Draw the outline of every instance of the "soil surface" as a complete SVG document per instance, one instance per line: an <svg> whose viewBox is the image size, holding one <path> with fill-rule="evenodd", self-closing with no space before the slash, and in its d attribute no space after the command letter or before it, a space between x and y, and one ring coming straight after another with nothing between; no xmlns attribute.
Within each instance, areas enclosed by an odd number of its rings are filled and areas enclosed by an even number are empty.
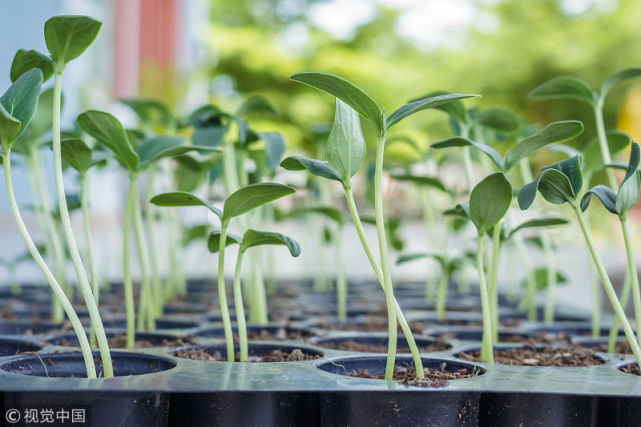
<svg viewBox="0 0 641 427"><path fill-rule="evenodd" d="M331 342L319 343L315 344L321 347L347 351L361 352L378 353L387 353L387 345L377 345L369 343L360 342L355 340L350 340L348 341L342 341L336 344ZM419 346L420 352L430 352L443 351L449 349L451 346L442 340L436 340L435 342L425 346L426 345ZM409 353L409 347L398 348L397 352Z"/></svg>
<svg viewBox="0 0 641 427"><path fill-rule="evenodd" d="M561 367L588 366L600 365L606 362L604 360L596 356L593 349L575 345L550 346L546 345L537 347L527 345L521 348L495 349L494 354L495 363L507 365L536 366ZM457 357L467 361L480 362L480 351L458 353Z"/></svg>
<svg viewBox="0 0 641 427"><path fill-rule="evenodd" d="M133 348L148 348L167 347L171 348L182 347L196 344L192 336L185 336L184 337L180 337L171 340L163 339L160 344L146 340L141 340L137 339ZM107 340L110 348L126 348L126 334L120 334L111 337ZM78 344L76 340L68 341L62 338L57 345L66 346L73 346L77 348Z"/></svg>
<svg viewBox="0 0 641 427"><path fill-rule="evenodd" d="M634 364L630 364L622 368L621 369L622 372L638 376L641 376L641 370L638 365Z"/></svg>
<svg viewBox="0 0 641 427"><path fill-rule="evenodd" d="M474 377L480 375L479 370L472 370L465 368L460 369L454 372L446 371L444 365L440 369L424 368L425 379L417 379L415 368L410 366L396 366L394 372L393 379L407 385L423 387L442 387L448 384L449 380L453 380ZM347 376L372 379L385 379L384 374L380 375L372 375L366 370L361 371L350 371Z"/></svg>
<svg viewBox="0 0 641 427"><path fill-rule="evenodd" d="M624 339L616 345L614 353L623 354L632 354L631 348L628 342ZM596 346L589 347L596 351L603 352L608 352L607 344L603 343L605 344L600 344Z"/></svg>
<svg viewBox="0 0 641 427"><path fill-rule="evenodd" d="M321 357L320 355L310 354L303 353L300 349L295 349L290 352L284 352L281 350L275 349L271 353L255 356L257 355L249 355L247 362L291 362L311 360L315 360ZM188 349L180 350L175 353L176 357L184 358L193 360L210 361L227 361L220 351L218 351L211 353L205 349L200 349ZM240 361L240 355L238 352L235 356L235 362Z"/></svg>

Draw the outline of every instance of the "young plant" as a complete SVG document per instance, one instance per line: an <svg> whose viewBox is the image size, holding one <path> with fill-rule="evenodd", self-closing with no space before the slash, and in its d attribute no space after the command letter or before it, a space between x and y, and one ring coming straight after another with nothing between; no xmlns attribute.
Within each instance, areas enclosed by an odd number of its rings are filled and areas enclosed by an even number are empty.
<svg viewBox="0 0 641 427"><path fill-rule="evenodd" d="M16 201L12 180L11 169L11 151L14 143L19 136L25 132L35 112L43 79L43 75L40 69L31 69L20 76L0 98L0 146L2 150L2 162L4 166L4 175L7 194L10 207L20 233L32 257L46 278L54 293L61 303L68 317L77 336L83 356L88 378L96 378L96 371L89 343L83 327L72 305L39 252L24 222ZM105 365L105 376L111 374Z"/></svg>
<svg viewBox="0 0 641 427"><path fill-rule="evenodd" d="M300 246L296 241L282 234L273 232L258 231L251 229L245 231L242 239L232 234L228 234L226 245L235 244L239 244L239 248L236 262L233 285L234 303L238 331L240 355L239 362L247 361L248 357L248 342L241 282L241 275L243 258L245 253L249 248L267 245L279 245L286 246L293 257L298 257L300 253ZM216 253L220 251L220 241L222 234L221 229L213 232L209 235L208 242L209 252Z"/></svg>
<svg viewBox="0 0 641 427"><path fill-rule="evenodd" d="M234 355L233 338L230 318L226 295L224 271L224 248L228 245L227 234L230 221L235 218L265 204L295 192L294 188L286 185L275 183L258 183L242 187L227 197L221 210L195 195L185 192L178 192L164 193L153 197L150 202L159 206L204 206L217 216L221 223L219 240L218 279L218 295L225 336L227 355L227 361L234 362Z"/></svg>
<svg viewBox="0 0 641 427"><path fill-rule="evenodd" d="M519 206L524 210L530 207L534 201L539 191L544 199L553 204L560 205L567 203L574 212L606 293L618 319L622 326L633 353L638 363L641 362L641 349L629 321L613 287L603 262L595 247L590 230L587 226L577 197L583 184L583 177L581 171L581 156L575 156L571 158L544 168L535 180L525 185L519 192L518 196ZM630 164L637 164L630 172L628 181L634 184L624 185L625 189L621 193L621 197L617 203L618 196L608 202L608 206L616 208L617 215L628 211L636 202L639 192L638 176L636 170L638 163L638 154L637 159ZM594 194L602 200L608 200L607 194L598 190Z"/></svg>
<svg viewBox="0 0 641 427"><path fill-rule="evenodd" d="M127 170L129 177L129 186L123 226L123 262L125 297L127 317L127 347L133 347L135 339L135 316L129 252L129 234L132 221L141 271L141 298L138 315L138 326L141 330L145 324L147 328L154 329L156 312L154 294L160 289L150 289L146 257L148 253L147 242L144 231L141 209L138 199L137 179L139 174L155 162L163 158L178 156L193 151L213 152L217 148L188 145L181 137L156 137L148 139L139 145L137 140L130 140L136 136L126 132L118 119L108 113L91 110L78 116L78 124L83 131L94 138L100 144L109 149L120 166Z"/></svg>
<svg viewBox="0 0 641 427"><path fill-rule="evenodd" d="M350 211L363 246L385 292L388 317L388 348L385 378L391 381L394 372L397 338L397 318L402 319L401 324L412 353L418 378L424 377L421 359L413 337L395 300L388 257L387 239L383 206L382 187L383 164L386 138L390 129L405 118L419 111L444 105L455 100L476 96L476 95L451 94L432 97L409 103L401 107L387 117L384 112L370 96L347 80L331 74L312 72L294 74L291 78L325 92L336 97L336 108L335 119L326 147L327 162L299 157L290 157L280 164L285 168L291 170L307 170L312 174L341 182L345 191ZM377 139L374 186L376 222L380 266L376 262L365 240L360 219L357 213L351 188L351 179L361 168L365 154L365 144L360 127L359 115L367 119L375 126Z"/></svg>
<svg viewBox="0 0 641 427"><path fill-rule="evenodd" d="M629 226L626 214L635 206L639 199L641 182L640 173L638 169L641 157L641 151L638 144L633 142L631 146L631 151L625 176L616 193L610 188L604 185L597 185L588 190L581 200L581 210L585 211L589 205L592 196L597 197L601 202L607 211L618 216L622 231L626 251L628 283L632 291L636 325L641 325L641 295L636 267ZM616 332L612 332L609 343L610 351L614 347ZM612 329L618 331L618 323L615 319ZM641 345L641 335L637 330L638 340Z"/></svg>

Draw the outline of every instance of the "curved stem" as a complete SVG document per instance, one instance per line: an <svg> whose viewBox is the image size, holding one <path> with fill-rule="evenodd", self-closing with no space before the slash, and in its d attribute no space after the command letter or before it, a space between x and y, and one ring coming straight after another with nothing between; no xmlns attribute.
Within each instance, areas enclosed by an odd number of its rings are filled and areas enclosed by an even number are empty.
<svg viewBox="0 0 641 427"><path fill-rule="evenodd" d="M500 222L494 226L492 241L492 247L491 268L489 276L489 285L488 289L492 319L492 325L493 341L498 341L498 318L499 320L498 311L498 299L497 278L501 244L500 233Z"/></svg>
<svg viewBox="0 0 641 427"><path fill-rule="evenodd" d="M126 338L126 348L133 348L135 341L135 311L133 291L133 287L130 264L130 250L129 245L131 222L135 200L135 196L136 174L130 174L127 200L125 208L123 223L123 281L125 298L126 318L126 327L127 331Z"/></svg>
<svg viewBox="0 0 641 427"><path fill-rule="evenodd" d="M622 326L629 344L638 364L641 364L641 349L614 289L612 285L602 260L597 252L589 229L587 229L582 213L576 203L571 203L571 206L575 212L587 245L602 282L607 295Z"/></svg>
<svg viewBox="0 0 641 427"><path fill-rule="evenodd" d="M16 201L12 183L11 168L10 150L4 148L3 144L3 152L4 177L9 204L18 229L32 257L46 278L54 293L60 301L65 312L70 321L78 339L80 348L82 353L88 378L96 378L96 370L90 345L83 327L72 305L64 293L58 282L37 249L24 222Z"/></svg>
<svg viewBox="0 0 641 427"><path fill-rule="evenodd" d="M492 325L491 310L485 276L483 254L484 236L485 232L479 231L477 241L477 254L476 259L479 278L479 285L481 298L483 322L483 330L481 352L480 357L482 362L494 363L493 350L493 340Z"/></svg>
<svg viewBox="0 0 641 427"><path fill-rule="evenodd" d="M80 254L73 232L65 194L62 170L62 163L60 133L61 82L62 76L62 70L56 70L54 85L53 108L53 151L54 169L57 197L62 225L70 254L75 269L79 284L91 321L95 326L97 339L102 361L105 377L113 377L113 366L106 336L99 313Z"/></svg>
<svg viewBox="0 0 641 427"><path fill-rule="evenodd" d="M134 194L133 215L134 233L138 255L141 277L141 299L139 305L139 314L138 325L140 330L142 325L146 323L146 328L142 329L155 330L155 309L154 302L155 298L149 282L147 258L148 251L141 210L138 198L138 191L134 184Z"/></svg>
<svg viewBox="0 0 641 427"><path fill-rule="evenodd" d="M637 340L641 346L641 334L639 330L641 327L641 295L638 277L632 244L628 222L626 216L621 216L621 223L625 244L629 275L631 279L631 283L634 309L635 315L635 322L637 329Z"/></svg>
<svg viewBox="0 0 641 427"><path fill-rule="evenodd" d="M93 249L93 242L89 215L88 200L88 186L86 173L81 173L79 176L80 188L81 212L82 211L84 234L85 233L86 248L92 282L92 289L94 298L98 307L99 305L99 290L100 280L99 282L97 267ZM92 322L90 329L90 341L93 348L95 345L95 327Z"/></svg>
<svg viewBox="0 0 641 427"><path fill-rule="evenodd" d="M242 261L244 252L239 248L236 264L233 287L234 297L234 302L238 332L240 352L240 361L243 362L248 360L248 342L246 325L243 301L242 293L241 278Z"/></svg>
<svg viewBox="0 0 641 427"><path fill-rule="evenodd" d="M218 289L220 309L225 335L227 358L228 362L233 362L235 360L233 336L226 294L224 271L224 258L226 243L226 239L228 224L227 220L221 220L221 232L219 244L218 275Z"/></svg>

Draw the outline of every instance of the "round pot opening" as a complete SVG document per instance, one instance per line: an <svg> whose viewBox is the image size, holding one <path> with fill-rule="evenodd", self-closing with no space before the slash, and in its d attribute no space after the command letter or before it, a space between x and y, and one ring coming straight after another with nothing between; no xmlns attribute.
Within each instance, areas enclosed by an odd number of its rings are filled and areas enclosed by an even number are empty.
<svg viewBox="0 0 641 427"><path fill-rule="evenodd" d="M325 354L317 350L302 346L255 343L249 343L248 348L249 357L248 362L270 363L275 362L300 362L318 359ZM226 354L227 354L225 343L206 346L192 346L180 348L171 352L175 357L201 361L227 362ZM239 346L235 344L234 349L236 356L236 361L239 361Z"/></svg>

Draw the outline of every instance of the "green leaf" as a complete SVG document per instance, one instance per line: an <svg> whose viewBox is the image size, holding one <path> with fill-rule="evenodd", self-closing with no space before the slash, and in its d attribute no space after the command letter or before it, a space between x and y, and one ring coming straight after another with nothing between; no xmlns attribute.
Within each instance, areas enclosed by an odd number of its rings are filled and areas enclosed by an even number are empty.
<svg viewBox="0 0 641 427"><path fill-rule="evenodd" d="M464 104L459 100L453 100L451 102L433 107L434 108L445 112L458 122L462 123L466 121L467 113ZM450 93L443 91L435 91L421 97L410 100L410 103L442 95L446 95Z"/></svg>
<svg viewBox="0 0 641 427"><path fill-rule="evenodd" d="M616 204L617 194L610 188L604 185L596 185L587 191L582 198L580 205L582 210L584 211L588 208L592 195L598 198L606 209L610 212L617 215L619 214Z"/></svg>
<svg viewBox="0 0 641 427"><path fill-rule="evenodd" d="M631 79L641 77L641 68L628 68L619 71L606 79L602 85L601 90L601 96L604 97L609 91L613 86Z"/></svg>
<svg viewBox="0 0 641 427"><path fill-rule="evenodd" d="M639 199L641 182L638 169L641 156L639 145L633 141L631 148L631 151L628 165L625 177L619 187L616 198L616 208L620 215L626 213L635 206Z"/></svg>
<svg viewBox="0 0 641 427"><path fill-rule="evenodd" d="M560 143L574 138L582 133L584 128L581 121L571 120L569 121L562 121L550 123L542 130L518 142L506 155L506 170L508 170L517 164L520 160L529 156L541 148L548 145L556 143Z"/></svg>
<svg viewBox="0 0 641 427"><path fill-rule="evenodd" d="M582 188L583 180L581 169L581 155L570 158L543 168L542 171L550 169L556 169L563 173L568 179L571 185L572 194L575 198Z"/></svg>
<svg viewBox="0 0 641 427"><path fill-rule="evenodd" d="M382 111L376 102L362 90L347 80L335 75L331 74L315 72L304 72L291 75L291 79L308 85L315 88L323 91L338 98L374 124L379 132L385 131L382 118Z"/></svg>
<svg viewBox="0 0 641 427"><path fill-rule="evenodd" d="M112 115L108 113L94 110L91 110L79 115L77 119L78 124L82 130L94 138L101 144L111 150L119 164L126 169L130 171L134 171L138 170L140 160L139 156L134 149L120 121Z"/></svg>
<svg viewBox="0 0 641 427"><path fill-rule="evenodd" d="M102 23L96 20L86 16L56 16L49 19L45 24L44 31L46 44L52 58L57 64L63 65L76 58L82 54L92 43L95 39L101 27Z"/></svg>
<svg viewBox="0 0 641 427"><path fill-rule="evenodd" d="M36 111L43 78L42 71L36 68L28 71L19 77L7 90L0 98L0 103L5 111L2 114L0 121L3 142L10 143L25 132ZM21 124L16 128L16 123L10 117L15 119Z"/></svg>
<svg viewBox="0 0 641 427"><path fill-rule="evenodd" d="M185 228L182 234L182 242L183 246L186 246L192 242L199 239L204 239L208 237L208 231L211 227L210 224L199 224Z"/></svg>
<svg viewBox="0 0 641 427"><path fill-rule="evenodd" d="M177 164L174 175L177 182L177 190L182 191L190 192L194 191L204 182L207 177L207 170L204 164L191 156L187 155L182 155L174 158Z"/></svg>
<svg viewBox="0 0 641 427"><path fill-rule="evenodd" d="M475 186L470 195L469 210L471 219L479 233L484 233L499 222L505 215L512 201L512 186L503 172L496 172L488 176Z"/></svg>
<svg viewBox="0 0 641 427"><path fill-rule="evenodd" d="M154 196L149 202L158 206L174 207L181 206L204 206L221 219L223 216L223 212L206 201L191 193L181 191L164 193Z"/></svg>
<svg viewBox="0 0 641 427"><path fill-rule="evenodd" d="M281 245L286 246L293 257L299 257L301 249L299 243L291 238L280 233L260 231L249 229L245 231L241 244L241 250L243 252L252 247L267 245Z"/></svg>
<svg viewBox="0 0 641 427"><path fill-rule="evenodd" d="M337 209L332 207L326 206L312 206L308 207L303 207L292 210L283 216L284 218L289 217L295 217L304 215L309 214L320 214L340 224L344 223L343 222L343 216L341 212Z"/></svg>
<svg viewBox="0 0 641 427"><path fill-rule="evenodd" d="M223 148L215 147L188 145L185 139L179 137L169 136L159 136L150 138L144 141L138 150L138 154L140 159L139 169L143 169L162 158L175 157L194 151L199 152L205 152L222 151Z"/></svg>
<svg viewBox="0 0 641 427"><path fill-rule="evenodd" d="M244 116L250 114L268 114L277 115L277 111L274 107L264 96L258 95L253 95L245 100L240 106L236 113L239 116Z"/></svg>
<svg viewBox="0 0 641 427"><path fill-rule="evenodd" d="M306 170L313 175L342 182L338 173L331 167L327 161L322 161L299 156L291 156L284 159L280 164L280 166L287 170L294 171Z"/></svg>
<svg viewBox="0 0 641 427"><path fill-rule="evenodd" d="M518 198L519 205L522 210L529 208L536 197L537 191L540 191L542 196L549 202L555 204L561 204L572 201L577 197L575 193L569 177L558 168L549 167L543 170L534 181L526 185L519 191ZM570 160L577 159L577 156L565 161L566 162Z"/></svg>
<svg viewBox="0 0 641 427"><path fill-rule="evenodd" d="M400 181L411 182L419 186L423 186L433 188L449 194L450 192L439 178L435 177L423 176L419 176L408 174L391 174L392 178Z"/></svg>
<svg viewBox="0 0 641 427"><path fill-rule="evenodd" d="M63 139L61 142L61 155L66 164L72 167L77 171L82 173L87 171L92 165L92 150L82 139Z"/></svg>
<svg viewBox="0 0 641 427"><path fill-rule="evenodd" d="M279 165L286 148L285 141L281 133L275 132L269 132L267 133L259 133L260 138L262 139L265 145L265 163L269 170L275 171Z"/></svg>
<svg viewBox="0 0 641 427"><path fill-rule="evenodd" d="M397 258L396 263L398 265L420 259L427 258L432 258L439 262L439 264L444 265L447 261L440 255L428 253L408 253L406 254L402 254Z"/></svg>
<svg viewBox="0 0 641 427"><path fill-rule="evenodd" d="M435 108L454 101L472 97L480 97L480 95L468 94L444 94L411 102L401 107L387 117L386 125L388 129L405 118L415 113L426 109Z"/></svg>
<svg viewBox="0 0 641 427"><path fill-rule="evenodd" d="M126 105L135 112L141 122L146 124L159 123L164 125L168 125L174 122L174 119L169 108L160 102L154 100L142 99L122 99L119 101Z"/></svg>
<svg viewBox="0 0 641 427"><path fill-rule="evenodd" d="M443 214L446 216L453 216L458 218L467 220L471 220L470 210L469 203L459 203L454 208L446 210Z"/></svg>
<svg viewBox="0 0 641 427"><path fill-rule="evenodd" d="M549 152L562 153L564 154L568 157L572 157L580 154L580 151L573 147L563 144L553 144L548 147Z"/></svg>
<svg viewBox="0 0 641 427"><path fill-rule="evenodd" d="M207 244L209 252L213 253L217 253L219 251L220 245L221 230L213 230L209 235L207 240ZM225 247L229 246L233 244L241 244L242 239L238 236L227 232L225 240Z"/></svg>
<svg viewBox="0 0 641 427"><path fill-rule="evenodd" d="M23 74L32 69L37 68L41 70L43 77L43 82L47 81L52 75L54 71L54 64L50 58L38 51L32 50L19 49L15 55L11 65L10 78L12 82L16 81Z"/></svg>
<svg viewBox="0 0 641 427"><path fill-rule="evenodd" d="M538 267L529 273L534 276L535 287L537 291L541 291L547 288L548 282L548 269L545 267ZM556 285L562 285L567 283L567 278L561 272L557 271L556 274ZM522 288L528 288L528 279L527 277L522 280L521 285Z"/></svg>
<svg viewBox="0 0 641 427"><path fill-rule="evenodd" d="M357 112L339 99L336 97L335 114L334 123L333 123L326 146L326 152L328 164L341 178L342 182L348 183L352 177L361 169L365 156L366 146L362 133L360 123L360 118Z"/></svg>
<svg viewBox="0 0 641 427"><path fill-rule="evenodd" d="M483 153L490 157L490 158L499 169L503 169L504 165L503 160L500 154L490 146L467 139L459 136L455 136L432 144L432 148L439 149L453 147L458 147L471 146L479 150Z"/></svg>
<svg viewBox="0 0 641 427"><path fill-rule="evenodd" d="M508 110L496 107L484 110L477 116L476 121L481 125L500 132L514 132L519 128L520 124L519 118L515 114Z"/></svg>
<svg viewBox="0 0 641 427"><path fill-rule="evenodd" d="M255 208L277 199L296 192L294 188L286 185L275 183L257 183L248 185L239 189L230 195L225 201L223 211L223 220L228 220L232 218L243 214Z"/></svg>
<svg viewBox="0 0 641 427"><path fill-rule="evenodd" d="M534 99L573 99L589 103L593 103L593 92L587 83L577 78L561 76L552 79L542 84L531 91L528 96Z"/></svg>
<svg viewBox="0 0 641 427"><path fill-rule="evenodd" d="M8 143L14 140L20 131L21 124L19 120L9 114L2 105L0 102L0 142L4 143L5 141Z"/></svg>
<svg viewBox="0 0 641 427"><path fill-rule="evenodd" d="M514 234L520 230L530 228L536 228L549 227L563 225L568 224L570 220L560 217L547 217L543 218L539 218L531 219L521 223L509 231L505 239L511 238Z"/></svg>

